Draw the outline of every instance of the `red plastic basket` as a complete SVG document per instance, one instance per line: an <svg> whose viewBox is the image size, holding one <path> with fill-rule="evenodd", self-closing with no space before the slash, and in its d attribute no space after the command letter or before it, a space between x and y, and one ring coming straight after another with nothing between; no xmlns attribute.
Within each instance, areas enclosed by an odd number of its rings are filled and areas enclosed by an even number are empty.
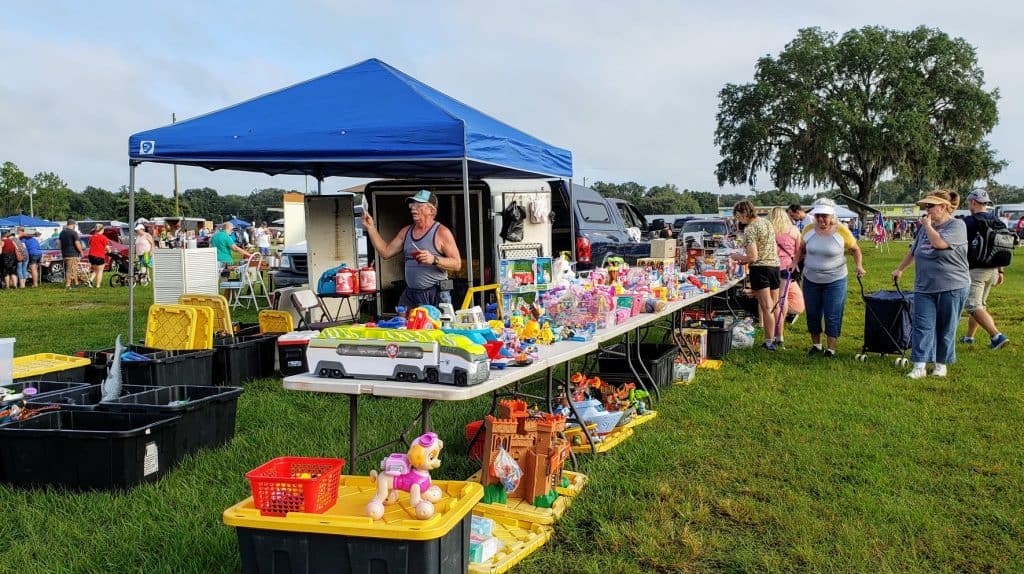
<svg viewBox="0 0 1024 574"><path fill-rule="evenodd" d="M249 480L254 500L254 506L265 516L283 516L290 512L321 513L333 506L337 501L339 476L345 463L344 459L326 458L278 457L246 473Z"/></svg>

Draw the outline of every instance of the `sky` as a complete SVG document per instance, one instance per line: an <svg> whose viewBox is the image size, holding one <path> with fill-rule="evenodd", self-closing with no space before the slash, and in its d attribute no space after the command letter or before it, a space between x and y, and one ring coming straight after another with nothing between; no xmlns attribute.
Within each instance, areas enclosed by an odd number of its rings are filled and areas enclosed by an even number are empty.
<svg viewBox="0 0 1024 574"><path fill-rule="evenodd" d="M904 30L926 24L975 45L988 89L1000 89L1000 122L988 139L1010 165L995 179L1007 185L1024 185L1024 76L1019 69L1024 47L1024 5L1003 1L946 2L861 0L857 2L630 1L404 2L350 0L226 1L205 4L0 0L0 162L11 161L30 176L41 171L56 171L76 192L89 185L115 190L128 180L127 139L133 133L193 117L374 57L474 107L550 143L573 151L575 181L637 182L649 186L671 183L682 189L747 193L749 187L718 187L713 171L720 158L713 142L719 90L727 83L751 82L757 57L778 54L801 28L816 27L840 33L871 24ZM316 181L296 176L271 176L180 167L178 189L209 186L223 193L246 194L258 188L313 189ZM171 166L144 163L137 171L137 185L168 196L174 187ZM324 190L345 188L357 181L330 177ZM770 189L770 182L763 178L758 188Z"/></svg>

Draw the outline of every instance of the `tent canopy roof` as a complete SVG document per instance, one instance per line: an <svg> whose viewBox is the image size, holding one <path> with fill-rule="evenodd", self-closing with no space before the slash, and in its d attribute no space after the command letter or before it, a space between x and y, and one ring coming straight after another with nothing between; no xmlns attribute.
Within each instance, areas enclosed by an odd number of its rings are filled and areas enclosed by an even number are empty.
<svg viewBox="0 0 1024 574"><path fill-rule="evenodd" d="M330 176L369 177L430 177L461 178L463 157L469 160L469 175L476 178L571 177L571 152L548 144L472 108L436 90L377 59L372 59L199 117L132 135L129 139L129 156L132 163L155 162L279 174L311 175L321 179Z"/></svg>
<svg viewBox="0 0 1024 574"><path fill-rule="evenodd" d="M57 223L42 219L21 214L4 217L0 222L6 225L24 227L57 227L61 226Z"/></svg>

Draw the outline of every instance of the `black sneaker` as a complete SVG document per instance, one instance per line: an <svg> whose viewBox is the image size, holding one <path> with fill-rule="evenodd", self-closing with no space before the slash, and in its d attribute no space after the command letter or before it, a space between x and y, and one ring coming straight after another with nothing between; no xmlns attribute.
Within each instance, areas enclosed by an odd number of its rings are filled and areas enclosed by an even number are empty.
<svg viewBox="0 0 1024 574"><path fill-rule="evenodd" d="M814 356L823 354L823 350L822 349L818 347L813 346L808 350L807 355L810 356Z"/></svg>
<svg viewBox="0 0 1024 574"><path fill-rule="evenodd" d="M776 351L777 349L776 345L770 342L765 342L762 344L762 348L768 351Z"/></svg>
<svg viewBox="0 0 1024 574"><path fill-rule="evenodd" d="M837 356L835 350L831 349L825 349L824 352L824 357L827 359L835 359Z"/></svg>

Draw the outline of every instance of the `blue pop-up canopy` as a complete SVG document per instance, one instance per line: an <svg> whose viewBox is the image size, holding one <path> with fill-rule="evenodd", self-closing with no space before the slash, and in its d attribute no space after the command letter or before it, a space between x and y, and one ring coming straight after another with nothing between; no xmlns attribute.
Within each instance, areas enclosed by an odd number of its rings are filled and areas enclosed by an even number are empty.
<svg viewBox="0 0 1024 574"><path fill-rule="evenodd" d="M196 118L136 134L129 138L129 157L136 162L148 161L278 174L315 175L319 180L329 176L461 178L463 160L467 159L470 178L571 177L571 152L548 144L476 110L374 58L355 65Z"/></svg>
<svg viewBox="0 0 1024 574"><path fill-rule="evenodd" d="M0 224L22 227L59 227L59 224L46 220L36 218L22 214L16 215L8 216L0 220Z"/></svg>
<svg viewBox="0 0 1024 574"><path fill-rule="evenodd" d="M244 228L248 228L252 226L252 224L246 221L240 219L235 217L227 221L236 227Z"/></svg>
<svg viewBox="0 0 1024 574"><path fill-rule="evenodd" d="M462 180L467 230L471 228L469 178L507 178L572 177L571 152L548 144L468 106L378 60L372 59L193 119L134 134L129 138L130 180L129 219L134 219L135 168L143 161L277 174L313 175L320 189L323 179L332 176L398 178L449 178ZM129 337L133 336L133 285L129 290ZM466 259L473 261L472 237L466 234ZM467 268L469 286L473 286L472 264ZM128 258L131 274L134 257Z"/></svg>

